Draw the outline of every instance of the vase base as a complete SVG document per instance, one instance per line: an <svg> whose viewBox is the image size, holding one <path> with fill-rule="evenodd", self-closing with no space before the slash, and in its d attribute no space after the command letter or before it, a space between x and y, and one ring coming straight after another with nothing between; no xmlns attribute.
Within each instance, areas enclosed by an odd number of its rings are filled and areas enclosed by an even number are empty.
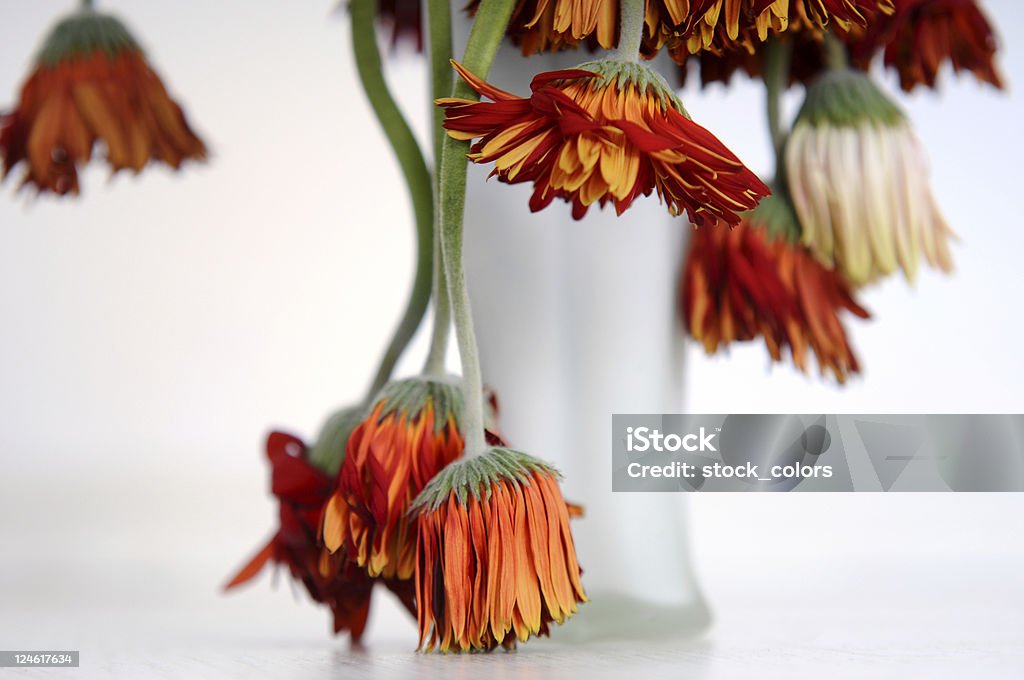
<svg viewBox="0 0 1024 680"><path fill-rule="evenodd" d="M695 638L708 629L712 620L710 611L702 599L698 598L688 602L672 605L661 604L615 592L599 592L589 595L590 601L582 605L568 626L552 626L551 637L552 642L570 642L574 643L682 638Z"/></svg>

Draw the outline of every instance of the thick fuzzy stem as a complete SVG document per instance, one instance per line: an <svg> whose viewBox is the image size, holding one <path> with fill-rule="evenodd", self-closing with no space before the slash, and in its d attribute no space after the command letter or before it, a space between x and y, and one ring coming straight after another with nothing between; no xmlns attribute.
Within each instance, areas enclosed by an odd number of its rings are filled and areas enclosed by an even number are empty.
<svg viewBox="0 0 1024 680"><path fill-rule="evenodd" d="M646 0L620 0L620 32L617 50L617 58L624 61L635 62L639 60L645 20Z"/></svg>
<svg viewBox="0 0 1024 680"><path fill-rule="evenodd" d="M352 0L350 4L352 42L360 82L399 163L411 197L415 218L417 245L416 269L405 311L381 360L378 370L368 390L366 400L370 400L389 379L397 362L419 327L430 299L433 252L433 197L431 177L421 150L409 126L387 87L377 43L375 22L376 0Z"/></svg>
<svg viewBox="0 0 1024 680"><path fill-rule="evenodd" d="M424 370L427 375L441 375L445 373L444 363L447 350L451 319L450 299L445 272L443 251L441 246L440 219L439 178L438 168L446 135L443 127L444 113L440 106L433 108L432 135L435 170L435 185L434 275L433 286L434 320L430 348ZM451 6L449 0L428 0L428 21L432 92L434 100L448 96L452 92L453 73L450 63L452 52L452 29Z"/></svg>
<svg viewBox="0 0 1024 680"><path fill-rule="evenodd" d="M462 367L465 404L463 428L467 457L479 455L487 451L484 431L482 378L463 262L463 228L467 167L468 142L456 140L446 135L443 142L440 160L439 185L442 249ZM473 24L462 61L466 69L481 78L486 78L506 29L516 0L482 0ZM452 91L452 96L469 99L478 98L474 90L459 78Z"/></svg>

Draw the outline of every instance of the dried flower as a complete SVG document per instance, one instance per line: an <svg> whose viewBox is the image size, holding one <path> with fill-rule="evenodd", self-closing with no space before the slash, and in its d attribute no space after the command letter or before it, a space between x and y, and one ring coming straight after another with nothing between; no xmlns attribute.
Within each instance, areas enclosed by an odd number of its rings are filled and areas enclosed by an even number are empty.
<svg viewBox="0 0 1024 680"><path fill-rule="evenodd" d="M974 0L897 0L895 13L887 17L880 17L850 44L853 58L857 66L866 70L879 51L884 51L884 64L898 71L902 88L908 92L918 85L935 88L938 71L948 61L956 72L969 71L982 81L1002 89L1002 83L994 64L997 42L993 29L982 10Z"/></svg>
<svg viewBox="0 0 1024 680"><path fill-rule="evenodd" d="M319 568L320 551L317 533L321 510L333 487L332 478L310 463L307 449L301 440L282 432L273 432L267 437L266 450L272 472L272 492L279 502L279 527L268 543L227 584L226 589L234 588L252 579L269 563L286 566L294 579L301 582L314 600L329 606L333 614L334 633L348 631L355 643L360 640L368 617L373 580L361 569L351 566L325 574ZM415 611L412 593L407 584L388 583L413 615Z"/></svg>
<svg viewBox="0 0 1024 680"><path fill-rule="evenodd" d="M519 0L513 9L507 31L508 38L521 49L524 56L546 51L553 51L585 45L591 48L611 49L617 44L619 31L619 0ZM475 16L481 0L470 0L465 9L470 16Z"/></svg>
<svg viewBox="0 0 1024 680"><path fill-rule="evenodd" d="M455 463L440 473L422 492L411 509L417 516L418 537L415 580L421 648L449 651L489 650L501 645L509 647L534 635L547 635L551 622L562 623L576 612L578 603L586 601L569 524L569 510L559 490L557 473L549 466L525 454L497 446L479 456Z"/></svg>
<svg viewBox="0 0 1024 680"><path fill-rule="evenodd" d="M533 79L530 98L520 98L492 86L455 64L456 70L475 90L493 101L487 102L450 98L437 101L446 109L444 126L452 137L465 141L476 139L468 158L477 163L495 163L494 174L505 183L533 182L534 190L529 207L535 212L547 206L557 197L573 204L573 218L582 219L591 205L612 203L621 215L639 195L647 196L656 190L673 215L684 212L698 225L709 219L737 223L737 213L753 208L770 190L715 137L689 118L678 99L660 76L642 65L605 60L585 64L578 69L541 73Z"/></svg>
<svg viewBox="0 0 1024 680"><path fill-rule="evenodd" d="M322 536L325 547L332 553L341 552L372 575L403 580L411 578L415 567L415 548L407 513L410 502L436 473L462 454L464 443L458 427L463 400L457 384L421 378L412 378L389 383L376 398L366 417L352 432L338 478L338 487L324 509Z"/></svg>
<svg viewBox="0 0 1024 680"><path fill-rule="evenodd" d="M953 268L948 242L952 232L939 211L928 184L925 156L903 113L864 74L847 70L828 72L807 89L807 97L796 122L785 152L789 188L803 231L803 241L827 267L835 266L848 281L857 287L900 269L911 282L916 276L921 252L930 265L948 272Z"/></svg>
<svg viewBox="0 0 1024 680"><path fill-rule="evenodd" d="M3 116L0 138L4 178L23 160L27 167L22 183L62 195L79 192L78 167L91 159L95 143L103 142L112 172L128 168L137 173L150 161L160 161L176 169L187 159L204 160L206 147L191 130L180 107L169 96L158 76L150 69L136 41L116 18L84 8L58 23L44 43L34 71L23 86L17 109Z"/></svg>
<svg viewBox="0 0 1024 680"><path fill-rule="evenodd" d="M719 57L739 50L753 56L770 34L810 33L818 37L827 28L843 32L866 25L874 16L893 12L892 0L653 0L647 4L647 29L644 47L646 54L652 55L664 45L678 63L683 64L692 55L708 51Z"/></svg>
<svg viewBox="0 0 1024 680"><path fill-rule="evenodd" d="M848 286L834 270L826 269L798 242L800 231L793 211L786 198L777 194L766 199L732 230L721 224L698 229L693 232L680 284L681 312L688 332L711 354L732 342L747 341L762 337L773 361L782 361L787 347L795 365L806 373L808 347L814 353L822 374L829 370L839 383L844 383L850 373L859 372L859 366L838 313L845 309L862 318L868 318L868 313L854 301Z"/></svg>

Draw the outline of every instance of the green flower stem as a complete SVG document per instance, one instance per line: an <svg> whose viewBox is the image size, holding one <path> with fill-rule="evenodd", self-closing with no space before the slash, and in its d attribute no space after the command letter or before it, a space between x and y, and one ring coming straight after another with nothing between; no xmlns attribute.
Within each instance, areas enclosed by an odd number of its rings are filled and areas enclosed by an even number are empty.
<svg viewBox="0 0 1024 680"><path fill-rule="evenodd" d="M487 449L484 431L482 378L463 263L463 227L467 170L468 142L455 140L445 134L440 160L439 183L441 235L445 271L448 283L462 368L465 405L463 430L466 443L466 457L481 455ZM486 78L507 27L516 0L482 0L471 29L462 63L472 73L481 78ZM453 97L477 99L475 91L459 78L451 91ZM430 3L431 15L440 11L441 3Z"/></svg>
<svg viewBox="0 0 1024 680"><path fill-rule="evenodd" d="M766 105L769 130L776 159L781 156L787 135L781 124L781 97L786 88L789 74L791 55L791 46L789 42L781 42L778 38L769 36L765 44L765 50L763 70L763 79L766 90Z"/></svg>
<svg viewBox="0 0 1024 680"><path fill-rule="evenodd" d="M620 0L620 26L619 39L617 47L617 59L632 62L638 62L642 43L646 6L646 0Z"/></svg>
<svg viewBox="0 0 1024 680"><path fill-rule="evenodd" d="M824 34L823 46L824 50L824 60L827 66L833 70L844 70L849 68L849 61L845 45L835 34L830 31Z"/></svg>
<svg viewBox="0 0 1024 680"><path fill-rule="evenodd" d="M381 360L378 370L367 392L367 401L389 380L397 362L420 325L430 298L433 251L433 201L431 177L419 145L387 87L382 68L375 27L376 0L350 0L352 43L361 84L399 163L412 201L416 227L417 249L416 270L404 313Z"/></svg>
<svg viewBox="0 0 1024 680"><path fill-rule="evenodd" d="M452 93L453 71L450 64L452 53L452 21L450 0L428 0L428 20L432 91L434 101ZM451 321L450 299L446 280L440 230L435 228L434 235L433 291L434 319L430 348L424 369L426 375L443 375ZM433 150L435 162L439 164L446 135L443 128L444 112L439 106L433 106ZM440 225L439 175L435 172L435 223Z"/></svg>

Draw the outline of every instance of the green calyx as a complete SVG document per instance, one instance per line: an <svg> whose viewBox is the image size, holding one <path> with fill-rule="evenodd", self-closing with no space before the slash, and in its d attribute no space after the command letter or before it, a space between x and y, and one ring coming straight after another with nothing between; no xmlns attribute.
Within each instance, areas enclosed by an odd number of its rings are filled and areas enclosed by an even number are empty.
<svg viewBox="0 0 1024 680"><path fill-rule="evenodd" d="M489 499L494 484L504 482L516 485L529 484L534 473L561 479L560 473L550 465L525 453L503 447L491 447L481 455L453 462L436 475L423 489L410 506L410 514L415 515L436 510L454 494L459 503L465 504L471 496L478 501Z"/></svg>
<svg viewBox="0 0 1024 680"><path fill-rule="evenodd" d="M359 407L349 407L338 410L331 415L324 424L315 443L310 450L309 457L310 463L330 476L336 476L344 459L347 443L353 431L365 416L365 408Z"/></svg>
<svg viewBox="0 0 1024 680"><path fill-rule="evenodd" d="M657 97L663 110L670 107L675 109L688 118L690 117L678 96L662 75L645 65L640 63L620 60L615 58L591 61L580 64L576 68L593 72L601 76L607 81L612 82L621 89L623 83L629 83L637 87L640 91Z"/></svg>
<svg viewBox="0 0 1024 680"><path fill-rule="evenodd" d="M409 419L417 419L429 401L433 405L435 433L440 432L447 424L449 416L453 416L456 423L462 423L464 407L464 398L457 378L417 377L393 381L384 386L376 395L373 401L376 405L383 402L384 406L380 413L381 419L400 411Z"/></svg>
<svg viewBox="0 0 1024 680"><path fill-rule="evenodd" d="M768 240L784 239L790 243L798 243L801 237L801 229L794 207L785 191L773 188L773 194L764 198L755 209L747 213L744 218L749 226L756 229L763 229Z"/></svg>
<svg viewBox="0 0 1024 680"><path fill-rule="evenodd" d="M83 9L68 16L57 23L45 40L37 58L37 63L44 66L52 67L63 61L103 51L112 59L126 50L141 51L140 47L124 25L117 19L110 15L100 13L90 9Z"/></svg>
<svg viewBox="0 0 1024 680"><path fill-rule="evenodd" d="M808 87L804 103L797 117L797 124L809 124L815 127L825 125L840 127L853 127L866 123L889 127L896 127L905 121L905 116L897 105L865 74L849 69L827 71Z"/></svg>

